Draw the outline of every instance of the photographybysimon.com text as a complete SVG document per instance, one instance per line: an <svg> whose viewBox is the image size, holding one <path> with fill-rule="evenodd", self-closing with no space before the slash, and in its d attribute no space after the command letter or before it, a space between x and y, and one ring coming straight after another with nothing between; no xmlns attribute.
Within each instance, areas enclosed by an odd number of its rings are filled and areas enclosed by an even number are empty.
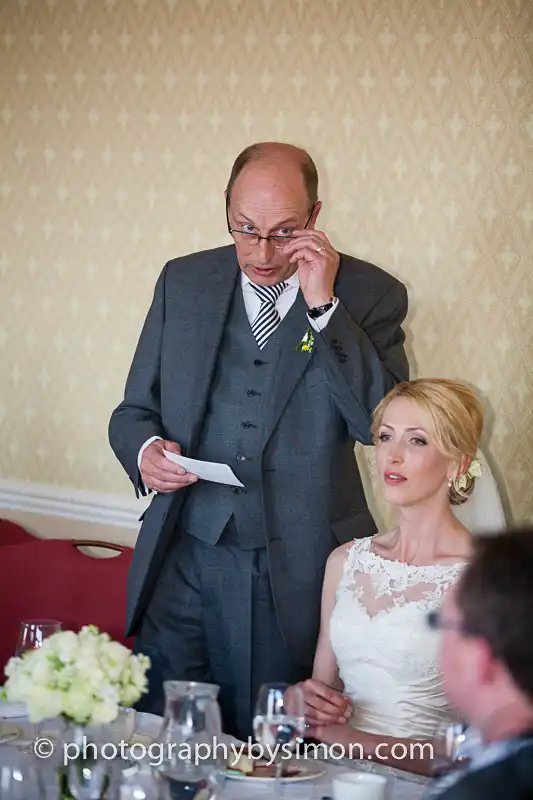
<svg viewBox="0 0 533 800"><path fill-rule="evenodd" d="M236 767L243 756L271 765L280 760L307 758L339 761L344 758L383 761L391 758L397 761L417 759L433 759L433 746L426 742L397 743L392 744L384 742L377 745L372 756L366 755L361 743L350 743L348 748L341 744L299 743L294 750L287 744L272 747L259 744L250 739L245 743L218 741L216 737L210 742L180 743L162 743L154 742L148 745L127 742L94 744L84 738L81 743L64 743L60 754L64 765L78 758L101 758L108 761L118 758L137 761L147 761L151 767L158 767L167 761L181 761L197 765L212 760L224 762L228 768ZM33 747L35 755L42 759L50 758L54 753L56 744L50 739L44 737L36 740Z"/></svg>

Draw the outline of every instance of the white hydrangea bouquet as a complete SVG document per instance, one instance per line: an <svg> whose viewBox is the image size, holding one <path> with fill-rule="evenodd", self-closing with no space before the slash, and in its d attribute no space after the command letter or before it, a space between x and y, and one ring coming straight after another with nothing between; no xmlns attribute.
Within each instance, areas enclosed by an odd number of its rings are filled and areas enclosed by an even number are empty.
<svg viewBox="0 0 533 800"><path fill-rule="evenodd" d="M132 654L130 650L93 626L85 626L77 634L70 631L60 631L45 639L41 648L24 653L21 657L10 659L4 670L7 678L2 695L9 702L25 703L31 723L38 723L46 719L61 717L68 722L82 726L107 725L119 716L120 706L132 706L147 689L146 671L151 664L147 656Z"/></svg>

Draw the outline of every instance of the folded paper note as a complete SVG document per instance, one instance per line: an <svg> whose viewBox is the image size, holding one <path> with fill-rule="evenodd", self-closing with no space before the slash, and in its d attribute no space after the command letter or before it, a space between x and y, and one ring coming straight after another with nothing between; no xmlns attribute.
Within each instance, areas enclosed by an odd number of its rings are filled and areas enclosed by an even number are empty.
<svg viewBox="0 0 533 800"><path fill-rule="evenodd" d="M165 450L165 455L168 459L181 466L188 472L196 475L203 480L225 484L232 486L245 487L235 475L229 465L215 462L207 462L188 458Z"/></svg>

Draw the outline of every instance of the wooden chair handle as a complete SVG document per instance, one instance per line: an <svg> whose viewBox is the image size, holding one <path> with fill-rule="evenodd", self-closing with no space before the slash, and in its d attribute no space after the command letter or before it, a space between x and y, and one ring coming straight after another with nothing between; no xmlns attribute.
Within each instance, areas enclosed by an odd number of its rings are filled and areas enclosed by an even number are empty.
<svg viewBox="0 0 533 800"><path fill-rule="evenodd" d="M81 539L79 540L73 540L72 543L74 547L78 548L84 546L96 547L100 547L112 550L118 552L123 553L124 551L123 547L120 545L103 541L95 540L89 540Z"/></svg>

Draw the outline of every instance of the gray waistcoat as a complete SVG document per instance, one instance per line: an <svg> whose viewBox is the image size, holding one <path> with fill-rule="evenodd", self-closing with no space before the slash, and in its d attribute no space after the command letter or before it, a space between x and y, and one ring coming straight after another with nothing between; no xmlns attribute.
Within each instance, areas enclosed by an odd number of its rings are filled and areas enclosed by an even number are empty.
<svg viewBox="0 0 533 800"><path fill-rule="evenodd" d="M218 356L200 441L195 457L201 460L228 463L246 489L201 481L192 487L184 507L181 522L182 530L211 544L216 543L232 517L234 523L230 527L230 534L245 550L265 545L262 486L261 446L262 424L268 407L280 352L283 347L295 347L292 318L296 311L295 304L272 335L264 348L260 350L253 335L246 313L240 280L238 279Z"/></svg>

